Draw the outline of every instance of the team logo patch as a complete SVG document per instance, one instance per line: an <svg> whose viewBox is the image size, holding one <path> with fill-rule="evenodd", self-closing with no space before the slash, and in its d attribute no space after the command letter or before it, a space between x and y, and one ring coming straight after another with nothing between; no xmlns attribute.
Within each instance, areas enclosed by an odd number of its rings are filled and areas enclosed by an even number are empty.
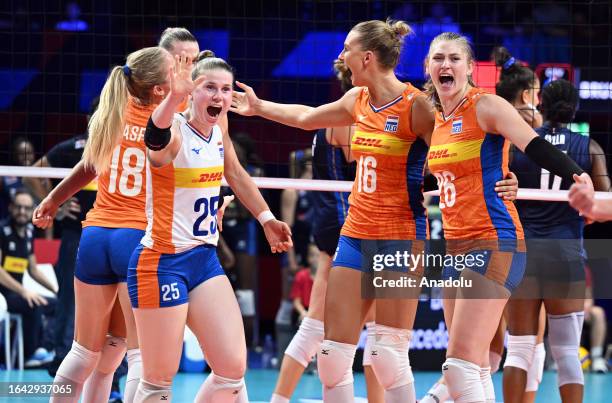
<svg viewBox="0 0 612 403"><path fill-rule="evenodd" d="M462 132L462 118L458 118L460 119L453 120L452 124L451 133L452 134L457 134Z"/></svg>
<svg viewBox="0 0 612 403"><path fill-rule="evenodd" d="M391 116L391 115L387 117L387 118L385 126L384 131L388 132L392 132L394 133L398 131L399 117L397 116Z"/></svg>
<svg viewBox="0 0 612 403"><path fill-rule="evenodd" d="M217 144L219 152L221 158L224 158L224 149L222 141L219 141Z"/></svg>

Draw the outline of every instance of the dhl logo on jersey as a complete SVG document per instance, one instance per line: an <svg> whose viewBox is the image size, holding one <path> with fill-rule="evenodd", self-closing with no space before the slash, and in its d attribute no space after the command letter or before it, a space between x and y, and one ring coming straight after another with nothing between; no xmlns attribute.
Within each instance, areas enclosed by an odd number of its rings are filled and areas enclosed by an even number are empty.
<svg viewBox="0 0 612 403"><path fill-rule="evenodd" d="M223 174L223 166L215 166L217 167L203 168L175 168L175 186L182 188L199 188L216 187L221 185Z"/></svg>
<svg viewBox="0 0 612 403"><path fill-rule="evenodd" d="M483 139L464 141L449 144L439 145L434 145L430 147L428 157L428 164L431 165L453 163L464 161L480 157L480 151Z"/></svg>
<svg viewBox="0 0 612 403"><path fill-rule="evenodd" d="M388 155L404 155L408 152L409 148L412 143L406 140L393 135L378 133L371 133L360 131L356 131L352 139L351 150L358 152L374 153Z"/></svg>
<svg viewBox="0 0 612 403"><path fill-rule="evenodd" d="M429 160L446 158L455 157L457 153L450 153L448 148L444 148L442 149L437 150L433 151L430 151L428 157Z"/></svg>
<svg viewBox="0 0 612 403"><path fill-rule="evenodd" d="M9 272L16 273L24 273L28 266L28 259L23 258L19 257L10 256L6 256L4 263L4 269Z"/></svg>

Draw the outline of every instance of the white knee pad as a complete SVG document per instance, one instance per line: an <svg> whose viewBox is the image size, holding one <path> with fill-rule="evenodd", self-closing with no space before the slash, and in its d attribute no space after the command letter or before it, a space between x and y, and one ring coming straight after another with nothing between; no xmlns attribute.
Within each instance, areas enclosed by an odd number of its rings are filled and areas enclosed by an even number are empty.
<svg viewBox="0 0 612 403"><path fill-rule="evenodd" d="M171 386L167 386L157 385L146 381L141 379L135 394L134 399L134 403L143 403L170 402L172 398Z"/></svg>
<svg viewBox="0 0 612 403"><path fill-rule="evenodd" d="M574 312L563 315L548 315L549 329L548 336L552 355L558 367L558 385L562 386L566 384L584 384L584 378L580 361L578 355L581 332L584 319L584 312Z"/></svg>
<svg viewBox="0 0 612 403"><path fill-rule="evenodd" d="M353 376L352 367L357 345L336 342L329 340L324 340L321 344L317 356L317 362L320 380L323 385L328 388L332 388L347 385L353 383Z"/></svg>
<svg viewBox="0 0 612 403"><path fill-rule="evenodd" d="M131 403L133 400L141 378L142 376L142 358L140 349L136 348L127 350L128 371L126 377L125 389L124 394L124 401L127 403Z"/></svg>
<svg viewBox="0 0 612 403"><path fill-rule="evenodd" d="M371 353L372 368L378 380L385 390L394 389L414 382L414 378L411 369L408 354L411 335L411 331L406 329L402 329L376 324L376 339L373 347Z"/></svg>
<svg viewBox="0 0 612 403"><path fill-rule="evenodd" d="M321 321L306 317L301 323L298 331L293 338L285 351L285 354L291 357L301 364L303 367L307 367L309 363L316 354L319 347L324 338L324 323Z"/></svg>
<svg viewBox="0 0 612 403"><path fill-rule="evenodd" d="M537 391L542 379L545 360L546 354L544 343L540 343L536 345L534 357L532 364L527 372L527 379L525 391L528 392L533 392Z"/></svg>
<svg viewBox="0 0 612 403"><path fill-rule="evenodd" d="M450 395L455 403L464 403L485 402L484 390L482 386L480 375L480 367L473 363L463 360L455 358L447 358L442 366L442 370L445 382Z"/></svg>
<svg viewBox="0 0 612 403"><path fill-rule="evenodd" d="M502 357L501 355L497 353L498 352L489 351L489 355L490 373L494 374L499 370Z"/></svg>
<svg viewBox="0 0 612 403"><path fill-rule="evenodd" d="M535 348L537 340L537 335L530 335L520 336L508 335L507 355L504 367L512 366L527 371L531 365L535 352Z"/></svg>
<svg viewBox="0 0 612 403"><path fill-rule="evenodd" d="M89 350L82 346L75 340L72 345L71 349L62 362L57 371L56 378L60 377L66 380L69 380L78 384L82 384L92 372L96 365L101 354L100 352L94 352Z"/></svg>
<svg viewBox="0 0 612 403"><path fill-rule="evenodd" d="M244 378L237 379L233 379L222 377L212 372L206 379L199 391L194 401L196 403L234 403L243 388L245 388Z"/></svg>
<svg viewBox="0 0 612 403"><path fill-rule="evenodd" d="M366 339L362 361L362 366L372 366L371 356L372 348L375 342L375 321L365 323L366 329Z"/></svg>
<svg viewBox="0 0 612 403"><path fill-rule="evenodd" d="M125 355L127 346L126 340L122 338L111 336L107 336L106 341L97 364L96 369L100 372L106 374L114 373L114 372L121 363Z"/></svg>

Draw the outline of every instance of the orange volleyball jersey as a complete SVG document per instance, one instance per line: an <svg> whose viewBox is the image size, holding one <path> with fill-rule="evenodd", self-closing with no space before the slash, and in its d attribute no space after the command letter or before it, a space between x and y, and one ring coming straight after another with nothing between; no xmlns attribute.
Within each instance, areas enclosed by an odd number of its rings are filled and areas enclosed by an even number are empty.
<svg viewBox="0 0 612 403"><path fill-rule="evenodd" d="M472 88L466 95L453 112L446 117L440 112L436 112L436 121L428 156L429 169L436 177L440 191L440 207L442 212L444 235L446 239L523 239L523 230L514 204L499 197L494 189L496 182L503 179L508 172L508 153L510 144L502 135L483 132L478 123L476 113L476 103L485 92L478 88Z"/></svg>
<svg viewBox="0 0 612 403"><path fill-rule="evenodd" d="M423 169L427 153L427 144L412 132L411 109L414 98L422 93L409 84L398 98L379 108L374 107L370 102L370 98L367 88L363 89L357 99L354 109L356 129L351 141L351 151L357 160L357 173L349 200L350 207L341 234L362 239L426 239L427 233L426 212L423 206L422 186L423 182Z"/></svg>
<svg viewBox="0 0 612 403"><path fill-rule="evenodd" d="M146 180L146 147L144 143L144 135L148 120L157 105L141 105L137 103L130 96L125 113L125 124L122 141L115 149L112 155L110 167L106 172L98 177L98 191L94 206L88 213L83 226L98 226L112 228L131 228L144 230L147 225L145 210Z"/></svg>

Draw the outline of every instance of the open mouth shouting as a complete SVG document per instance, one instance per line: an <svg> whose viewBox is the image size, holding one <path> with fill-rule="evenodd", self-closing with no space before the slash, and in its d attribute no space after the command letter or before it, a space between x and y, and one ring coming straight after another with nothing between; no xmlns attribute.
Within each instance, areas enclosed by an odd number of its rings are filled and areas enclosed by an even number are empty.
<svg viewBox="0 0 612 403"><path fill-rule="evenodd" d="M439 80L442 88L444 89L448 89L453 87L454 83L454 78L452 75L443 73L439 76Z"/></svg>
<svg viewBox="0 0 612 403"><path fill-rule="evenodd" d="M208 107L207 108L207 112L209 115L210 116L214 118L217 118L220 113L221 113L222 107L218 106L210 106Z"/></svg>

